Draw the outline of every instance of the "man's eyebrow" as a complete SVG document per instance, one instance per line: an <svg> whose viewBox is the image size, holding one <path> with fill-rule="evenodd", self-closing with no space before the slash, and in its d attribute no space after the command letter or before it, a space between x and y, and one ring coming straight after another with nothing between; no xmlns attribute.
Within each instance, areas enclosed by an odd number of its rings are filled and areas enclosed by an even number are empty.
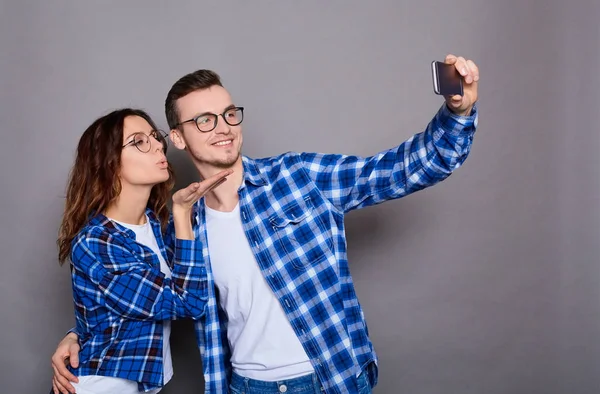
<svg viewBox="0 0 600 394"><path fill-rule="evenodd" d="M208 111L206 112L200 113L193 116L192 116L191 120L192 119L203 116L210 115L214 115L214 113ZM223 113L231 109L236 108L235 104L231 104L228 106L224 108Z"/></svg>

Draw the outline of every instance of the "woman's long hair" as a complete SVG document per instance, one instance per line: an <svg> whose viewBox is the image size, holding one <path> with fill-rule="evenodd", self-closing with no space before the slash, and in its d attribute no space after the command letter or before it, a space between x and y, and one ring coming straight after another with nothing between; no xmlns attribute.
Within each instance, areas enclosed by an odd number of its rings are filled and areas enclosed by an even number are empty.
<svg viewBox="0 0 600 394"><path fill-rule="evenodd" d="M121 190L121 184L119 178L123 140L123 131L125 118L129 116L139 116L146 120L154 130L158 128L147 113L138 109L126 108L117 110L99 118L90 125L83 134L79 142L75 162L70 174L66 194L65 209L57 241L59 252L59 263L62 265L66 259L70 257L72 241L93 215L103 213L119 195ZM167 205L174 182L172 169L169 164L168 170L171 177L165 182L155 185L152 189L147 206L153 210L159 219L164 231L168 222L169 216Z"/></svg>

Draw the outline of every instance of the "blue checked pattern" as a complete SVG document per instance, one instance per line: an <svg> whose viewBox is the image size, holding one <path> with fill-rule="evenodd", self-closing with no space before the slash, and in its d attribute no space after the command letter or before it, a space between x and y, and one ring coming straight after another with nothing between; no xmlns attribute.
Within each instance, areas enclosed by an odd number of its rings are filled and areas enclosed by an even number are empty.
<svg viewBox="0 0 600 394"><path fill-rule="evenodd" d="M363 370L371 369L370 382L373 387L377 380L377 357L369 338L367 325L353 285L348 266L343 218L346 212L402 197L444 180L463 163L469 153L477 122L477 109L468 117L456 117L443 105L424 132L415 135L399 146L367 158L350 156L308 153L288 153L277 157L255 160L244 157L244 181L239 191L241 216L245 233L264 276L283 308L293 328L310 358L326 394L357 393L359 388L358 377ZM196 332L203 363L206 394L227 394L231 368L226 330L228 321L217 303L217 292L209 262L204 200L195 205L194 226L196 238L202 246L202 257L206 263L208 280L208 301L206 313L196 324Z"/></svg>
<svg viewBox="0 0 600 394"><path fill-rule="evenodd" d="M70 370L76 375L103 375L137 381L140 391L163 386L163 328L162 321L183 318L197 319L204 315L207 301L207 281L206 270L199 255L201 250L196 241L175 239L172 220L166 237L163 241L159 220L151 210L146 210L161 253L172 270L172 278L166 278L161 272L158 257L147 247L135 242L135 233L101 215L96 215L72 242L71 269L77 331L81 347L79 368Z"/></svg>

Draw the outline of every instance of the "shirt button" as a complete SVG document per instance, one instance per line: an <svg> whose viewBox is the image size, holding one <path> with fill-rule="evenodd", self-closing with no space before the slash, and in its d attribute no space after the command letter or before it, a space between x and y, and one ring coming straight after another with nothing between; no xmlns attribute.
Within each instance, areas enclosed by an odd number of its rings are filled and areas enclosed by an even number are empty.
<svg viewBox="0 0 600 394"><path fill-rule="evenodd" d="M279 386L279 390L282 394L283 393L287 392L287 386L285 384L281 384L283 385Z"/></svg>

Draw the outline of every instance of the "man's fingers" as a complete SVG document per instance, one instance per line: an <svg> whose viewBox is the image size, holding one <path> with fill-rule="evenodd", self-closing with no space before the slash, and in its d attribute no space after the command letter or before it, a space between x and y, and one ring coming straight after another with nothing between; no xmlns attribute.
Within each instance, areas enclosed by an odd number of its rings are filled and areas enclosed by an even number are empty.
<svg viewBox="0 0 600 394"><path fill-rule="evenodd" d="M68 379L74 380L77 379L66 378L65 375L61 374L54 364L52 366L54 370L54 380L57 387L59 388L60 392L64 394L75 393L75 389L70 383ZM72 374L68 373L69 375L73 376Z"/></svg>
<svg viewBox="0 0 600 394"><path fill-rule="evenodd" d="M58 383L57 379L55 378L53 378L53 384L54 392L57 394L72 394L67 389Z"/></svg>
<svg viewBox="0 0 600 394"><path fill-rule="evenodd" d="M455 64L457 60L457 58L456 56L452 54L448 54L445 59L445 63L450 64Z"/></svg>
<svg viewBox="0 0 600 394"><path fill-rule="evenodd" d="M479 79L479 70L475 63L471 60L467 60L467 65L471 74L473 78L473 81L477 82Z"/></svg>
<svg viewBox="0 0 600 394"><path fill-rule="evenodd" d="M58 384L56 380L56 377L53 377L52 381L53 389L54 394L67 393L69 392L63 387Z"/></svg>
<svg viewBox="0 0 600 394"><path fill-rule="evenodd" d="M479 69L472 60L468 60L461 56L456 56L452 54L448 54L445 59L445 63L450 64L454 64L456 69L459 73L464 79L467 84L479 81Z"/></svg>
<svg viewBox="0 0 600 394"><path fill-rule="evenodd" d="M58 377L64 378L64 382L60 380L59 381L62 385L69 384L68 381L78 382L78 378L70 372L67 368L65 363L62 363L57 365L53 364L54 372L55 370L55 375Z"/></svg>
<svg viewBox="0 0 600 394"><path fill-rule="evenodd" d="M449 101L453 104L460 103L463 97L460 95L453 95L451 96L444 96L447 102L448 101Z"/></svg>
<svg viewBox="0 0 600 394"><path fill-rule="evenodd" d="M463 97L459 95L454 95L452 96L446 96L445 95L447 104L452 108L459 108L462 104Z"/></svg>
<svg viewBox="0 0 600 394"><path fill-rule="evenodd" d="M458 57L455 63L454 62L455 67L460 74L463 78L467 77L469 74L469 70L466 61L463 57Z"/></svg>
<svg viewBox="0 0 600 394"><path fill-rule="evenodd" d="M72 356L71 355L70 361L71 367L76 368L78 368L79 361L78 359L78 355L76 354Z"/></svg>
<svg viewBox="0 0 600 394"><path fill-rule="evenodd" d="M74 344L70 347L69 352L69 356L71 367L76 368L78 368L79 360L79 359L78 355L80 350L80 346L78 344Z"/></svg>

